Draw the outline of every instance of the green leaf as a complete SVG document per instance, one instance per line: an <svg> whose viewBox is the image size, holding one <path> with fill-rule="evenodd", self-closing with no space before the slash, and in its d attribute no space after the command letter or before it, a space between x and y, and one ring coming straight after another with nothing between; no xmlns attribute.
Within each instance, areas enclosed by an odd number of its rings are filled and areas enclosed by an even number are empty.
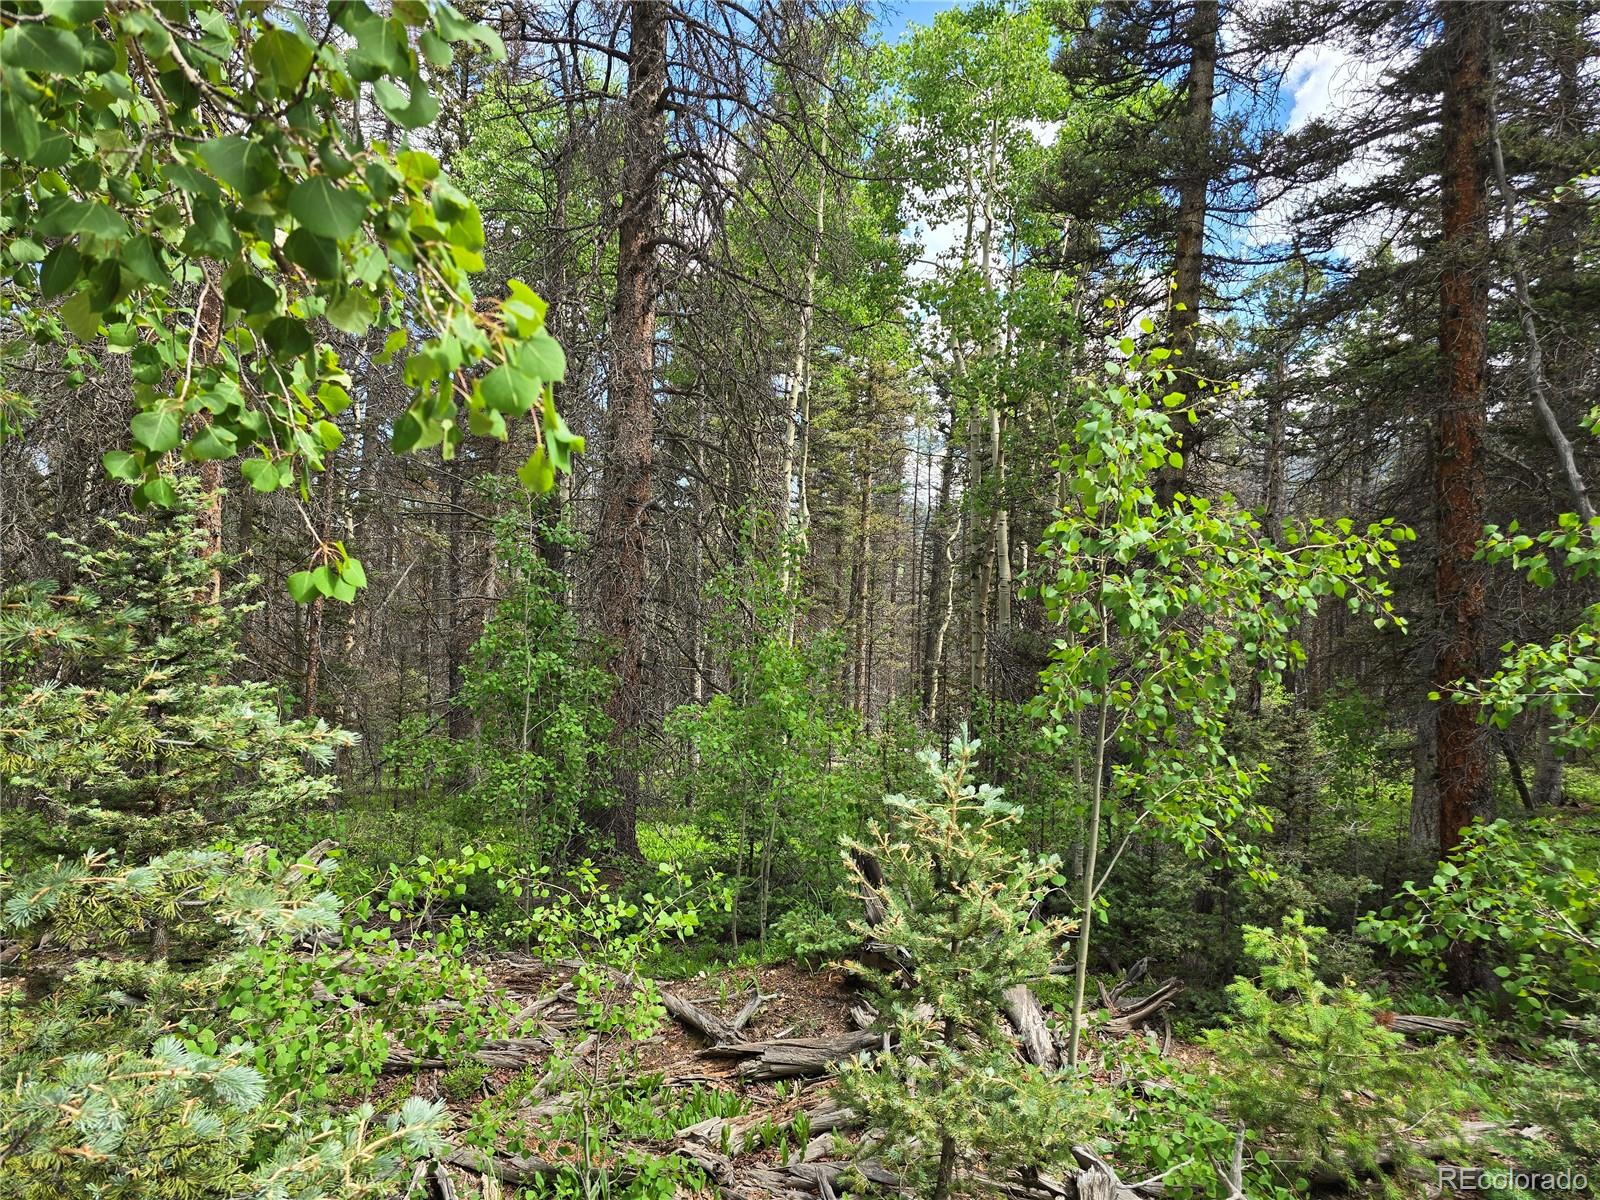
<svg viewBox="0 0 1600 1200"><path fill-rule="evenodd" d="M500 366L491 371L478 381L477 386L485 404L494 411L521 416L530 411L540 389L538 380L533 378L510 366Z"/></svg>
<svg viewBox="0 0 1600 1200"><path fill-rule="evenodd" d="M240 463L240 472L256 491L262 493L271 493L280 486L278 471L273 463L263 458L252 458Z"/></svg>
<svg viewBox="0 0 1600 1200"><path fill-rule="evenodd" d="M136 507L143 509L151 506L169 508L177 501L176 490L170 481L163 477L156 477L141 484L135 489L133 497Z"/></svg>
<svg viewBox="0 0 1600 1200"><path fill-rule="evenodd" d="M276 289L263 278L253 275L244 275L230 283L224 293L226 303L231 306L240 309L247 315L255 315L272 311L277 307L279 295Z"/></svg>
<svg viewBox="0 0 1600 1200"><path fill-rule="evenodd" d="M453 56L453 51L450 44L430 30L423 33L418 42L423 56L430 66L439 71L450 66Z"/></svg>
<svg viewBox="0 0 1600 1200"><path fill-rule="evenodd" d="M6 248L6 254L14 262L23 263L42 262L48 253L44 247L32 239L24 236L15 238Z"/></svg>
<svg viewBox="0 0 1600 1200"><path fill-rule="evenodd" d="M231 258L239 248L239 240L220 202L203 197L196 197L192 203L193 222L186 233L181 247L184 253L194 257Z"/></svg>
<svg viewBox="0 0 1600 1200"><path fill-rule="evenodd" d="M312 278L319 281L330 281L338 278L340 271L340 255L337 243L329 238L321 237L304 228L297 228L289 233L284 245L284 253L292 263L305 269Z"/></svg>
<svg viewBox="0 0 1600 1200"><path fill-rule="evenodd" d="M136 414L131 422L131 432L136 442L150 452L163 453L172 450L180 443L182 436L180 418L177 413L169 411L152 411Z"/></svg>
<svg viewBox="0 0 1600 1200"><path fill-rule="evenodd" d="M318 420L314 426L314 432L323 448L330 451L337 448L342 442L344 436L341 430L331 422L324 420Z"/></svg>
<svg viewBox="0 0 1600 1200"><path fill-rule="evenodd" d="M523 372L545 382L560 382L564 379L565 367L564 352L555 338L546 329L541 328L525 341L518 352L517 366Z"/></svg>
<svg viewBox="0 0 1600 1200"><path fill-rule="evenodd" d="M360 336L366 333L377 315L377 303L358 289L346 292L326 308L325 316L334 327L353 336Z"/></svg>
<svg viewBox="0 0 1600 1200"><path fill-rule="evenodd" d="M543 447L538 447L530 455L526 461L517 471L518 478L528 490L537 494L547 493L554 487L555 475Z"/></svg>
<svg viewBox="0 0 1600 1200"><path fill-rule="evenodd" d="M207 425L192 439L186 449L186 456L195 461L214 461L233 457L238 449L236 436L230 431L215 425Z"/></svg>
<svg viewBox="0 0 1600 1200"><path fill-rule="evenodd" d="M140 282L154 286L163 286L171 283L171 277L161 259L155 240L148 234L143 234L128 241L123 245L120 256L120 262L123 269Z"/></svg>
<svg viewBox="0 0 1600 1200"><path fill-rule="evenodd" d="M327 177L318 175L295 186L289 197L289 211L304 228L319 236L337 239L352 237L360 228L366 211L365 203L355 194L339 188Z"/></svg>
<svg viewBox="0 0 1600 1200"><path fill-rule="evenodd" d="M366 587L367 581L363 566L357 559L347 558L342 567L341 576L346 582L357 588Z"/></svg>
<svg viewBox="0 0 1600 1200"><path fill-rule="evenodd" d="M317 590L310 571L300 571L291 574L286 581L287 589L296 603L306 604L316 596Z"/></svg>
<svg viewBox="0 0 1600 1200"><path fill-rule="evenodd" d="M138 456L124 451L111 451L103 455L102 462L107 473L110 477L129 483L137 481L143 474L142 464Z"/></svg>
<svg viewBox="0 0 1600 1200"><path fill-rule="evenodd" d="M307 352L312 348L312 338L304 322L287 316L280 316L267 324L262 333L263 339L280 359L294 358Z"/></svg>
<svg viewBox="0 0 1600 1200"><path fill-rule="evenodd" d="M0 41L0 61L8 68L25 70L38 74L73 76L83 70L83 54L81 42L68 31L45 24L31 22L12 26Z"/></svg>
<svg viewBox="0 0 1600 1200"><path fill-rule="evenodd" d="M507 436L507 428L503 414L492 409L474 409L468 413L469 431L476 436L488 436L504 441Z"/></svg>
<svg viewBox="0 0 1600 1200"><path fill-rule="evenodd" d="M251 48L251 61L270 94L281 96L289 95L297 89L308 73L313 59L313 48L310 42L298 33L284 29L272 29L256 40Z"/></svg>
<svg viewBox="0 0 1600 1200"><path fill-rule="evenodd" d="M186 163L168 163L161 168L161 175L172 184L187 193L205 197L212 200L219 200L222 194L215 180Z"/></svg>
<svg viewBox="0 0 1600 1200"><path fill-rule="evenodd" d="M404 129L415 129L431 124L438 115L439 105L419 76L414 75L405 81L410 93L409 97L387 78L380 79L374 84L373 93L382 111Z"/></svg>
<svg viewBox="0 0 1600 1200"><path fill-rule="evenodd" d="M352 399L344 387L330 381L326 381L318 386L317 396L319 400L330 414L338 414L350 405Z"/></svg>
<svg viewBox="0 0 1600 1200"><path fill-rule="evenodd" d="M200 156L213 173L244 196L252 196L264 190L271 184L276 171L274 156L263 144L241 137L231 135L210 140L201 144L198 149Z"/></svg>
<svg viewBox="0 0 1600 1200"><path fill-rule="evenodd" d="M129 229L122 216L102 202L73 200L69 197L58 197L43 204L39 217L33 227L34 232L50 236L68 236L77 234L121 241L129 235Z"/></svg>
<svg viewBox="0 0 1600 1200"><path fill-rule="evenodd" d="M100 335L100 314L94 309L91 297L88 290L77 293L63 304L60 310L61 315L70 330L82 341L91 341Z"/></svg>
<svg viewBox="0 0 1600 1200"><path fill-rule="evenodd" d="M449 42L466 42L478 45L495 61L502 61L505 56L505 48L497 33L491 27L466 19L448 3L441 3L436 13L436 23L440 35Z"/></svg>
<svg viewBox="0 0 1600 1200"><path fill-rule="evenodd" d="M27 103L20 90L7 88L0 96L0 152L15 159L31 161L42 145L41 130L32 106Z"/></svg>
<svg viewBox="0 0 1600 1200"><path fill-rule="evenodd" d="M63 166L70 158L75 148L74 142L64 133L44 134L40 139L37 149L29 156L29 160L33 165L46 169L53 169Z"/></svg>
<svg viewBox="0 0 1600 1200"><path fill-rule="evenodd" d="M352 76L362 82L370 82L386 75L404 76L413 68L408 36L404 25L397 20L391 20L363 22L355 32L358 46L348 57Z"/></svg>
<svg viewBox="0 0 1600 1200"><path fill-rule="evenodd" d="M73 245L63 243L52 250L44 261L40 273L40 287L42 296L48 300L65 292L77 280L82 260L79 252Z"/></svg>

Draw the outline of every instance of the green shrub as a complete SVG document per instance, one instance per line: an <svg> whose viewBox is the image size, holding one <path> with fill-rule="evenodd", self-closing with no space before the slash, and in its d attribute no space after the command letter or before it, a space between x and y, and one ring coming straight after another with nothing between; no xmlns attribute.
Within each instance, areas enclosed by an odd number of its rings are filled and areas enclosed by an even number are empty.
<svg viewBox="0 0 1600 1200"><path fill-rule="evenodd" d="M97 545L60 538L75 577L64 590L50 579L7 591L0 609L0 769L9 835L17 829L14 814L36 814L30 833L42 860L114 847L134 862L176 849L207 845L227 830L256 830L274 813L323 805L333 792L334 781L307 768L327 764L356 738L318 722L281 722L277 690L264 683L230 681L240 661L236 635L250 581L213 599L213 575L233 562L206 554L207 536L197 525L195 488L182 486L172 510L152 516L126 515L102 522Z"/></svg>
<svg viewBox="0 0 1600 1200"><path fill-rule="evenodd" d="M1234 1151L1238 1127L1225 1119L1224 1107L1214 1076L1190 1068L1177 1058L1164 1056L1137 1037L1106 1042L1102 1067L1109 1073L1107 1107L1110 1113L1097 1142L1127 1180L1160 1177L1164 1194L1180 1200L1227 1200L1231 1188L1224 1176ZM1272 1166L1271 1156L1257 1147L1253 1131L1246 1131L1243 1181L1245 1194L1255 1200L1286 1200L1292 1193Z"/></svg>
<svg viewBox="0 0 1600 1200"><path fill-rule="evenodd" d="M801 904L782 914L773 924L771 934L785 954L796 959L817 964L831 961L857 949L861 940L848 919L810 904Z"/></svg>
<svg viewBox="0 0 1600 1200"><path fill-rule="evenodd" d="M5 878L0 933L19 942L23 967L37 977L62 948L78 956L41 1003L11 1008L0 1026L0 1087L8 1098L0 1114L0 1145L7 1146L3 1195L26 1197L72 1196L207 1198L355 1196L389 1192L410 1159L440 1147L440 1111L420 1102L409 1102L381 1128L370 1109L323 1117L305 1092L298 1054L285 1063L266 1039L294 1039L294 1031L257 1007L282 984L255 971L263 946L282 956L299 939L348 937L335 896L321 887L315 870L253 847L239 852L180 850L129 868L103 853ZM331 1029L343 1005L318 994L343 976L343 963L312 959L326 968L300 977L290 1001L306 1007L305 1029ZM168 931L174 953L148 961L130 953L158 920ZM360 1046L381 1063L385 1041Z"/></svg>
<svg viewBox="0 0 1600 1200"><path fill-rule="evenodd" d="M1503 1078L1495 1081L1494 1097L1507 1118L1506 1127L1492 1136L1492 1142L1505 1160L1530 1173L1558 1175L1563 1172L1587 1174L1593 1183L1595 1147L1600 1147L1600 1019L1589 1018L1574 1035L1546 1039L1533 1054L1505 1062Z"/></svg>
<svg viewBox="0 0 1600 1200"><path fill-rule="evenodd" d="M1227 1028L1208 1032L1204 1042L1216 1056L1221 1096L1233 1116L1265 1137L1272 1161L1284 1180L1345 1179L1378 1172L1387 1155L1397 1167L1417 1157L1415 1143L1443 1138L1455 1129L1454 1106L1468 1102L1459 1079L1467 1070L1448 1041L1417 1049L1383 1024L1378 1000L1348 984L1330 985L1317 978L1314 945L1325 933L1294 913L1277 930L1246 927L1245 953L1261 967L1257 979L1239 978L1228 988L1236 1010Z"/></svg>
<svg viewBox="0 0 1600 1200"><path fill-rule="evenodd" d="M857 924L857 933L896 948L899 969L856 968L870 983L891 1051L867 1061L851 1063L841 1072L839 1095L882 1135L879 1153L939 1200L949 1195L958 1178L981 1164L990 1175L1021 1166L1045 1168L1059 1162L1087 1123L1095 1094L1016 1061L1012 1034L1000 1024L1004 990L1046 979L1069 922L1040 915L1040 901L1056 884L1056 863L1035 859L1014 848L1021 813L995 789L972 778L977 745L958 736L945 760L932 750L923 754L933 793L925 799L889 797L889 825L872 824L867 841L847 843L845 859L885 910L874 927ZM882 869L882 885L862 864L870 858Z"/></svg>
<svg viewBox="0 0 1600 1200"><path fill-rule="evenodd" d="M488 1076L488 1067L482 1063L468 1062L459 1065L445 1072L440 1079L440 1088L450 1098L457 1101L464 1101L480 1093Z"/></svg>
<svg viewBox="0 0 1600 1200"><path fill-rule="evenodd" d="M736 946L741 937L766 942L771 920L786 905L833 895L844 880L834 848L839 838L855 826L862 792L860 718L843 700L837 684L843 646L839 638L796 634L800 601L784 586L784 549L772 556L751 550L748 530L746 552L713 579L707 590L711 611L707 634L714 652L727 661L731 685L704 703L681 706L668 716L667 732L686 749L675 762L676 790L716 851L715 866L732 881L737 896L728 934Z"/></svg>
<svg viewBox="0 0 1600 1200"><path fill-rule="evenodd" d="M1584 1010L1600 994L1600 840L1594 833L1546 818L1515 825L1503 820L1468 828L1450 860L1438 865L1430 882L1405 884L1397 901L1366 920L1362 931L1395 951L1420 957L1433 971L1443 971L1445 950L1452 944L1479 943L1489 948L1497 960L1492 968L1505 992L1525 1016L1547 1018L1554 1012Z"/></svg>

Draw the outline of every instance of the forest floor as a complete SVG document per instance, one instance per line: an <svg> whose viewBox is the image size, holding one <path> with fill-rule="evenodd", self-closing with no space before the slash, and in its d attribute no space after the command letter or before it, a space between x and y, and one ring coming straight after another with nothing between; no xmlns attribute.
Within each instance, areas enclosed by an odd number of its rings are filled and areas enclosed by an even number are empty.
<svg viewBox="0 0 1600 1200"><path fill-rule="evenodd" d="M586 1165L602 1169L614 1185L636 1179L662 1158L676 1158L681 1166L662 1190L633 1195L717 1195L726 1200L835 1200L854 1166L875 1184L896 1184L895 1175L860 1152L858 1121L831 1097L830 1067L877 1045L880 1036L866 1030L874 1016L846 971L835 966L813 971L797 964L740 967L658 985L670 1015L649 1038L582 1037L570 968L512 956L497 959L489 972L515 1009L506 1038L486 1044L475 1056L480 1067L464 1077L460 1065L420 1064L393 1055L381 1091L442 1098L452 1110L458 1150L433 1170L415 1196L504 1198L527 1186L538 1196L565 1197L582 1157L585 1133L602 1149ZM1163 1011L1171 1001L1176 981L1150 982L1151 995L1124 1001L1121 986L1106 997L1113 1025L1124 1020L1123 1035L1143 1036L1188 1067L1201 1052L1173 1041ZM1075 1183L1039 1176L1023 1180L990 1180L992 1194L1014 1200L1076 1200ZM1060 1040L1056 1021L1046 1035ZM706 1181L695 1188L693 1169Z"/></svg>
<svg viewBox="0 0 1600 1200"><path fill-rule="evenodd" d="M816 1179L842 1175L849 1150L823 1136L843 1127L828 1096L832 1081L812 1071L764 1078L757 1047L788 1044L824 1047L823 1056L861 1040L862 997L841 968L813 970L794 964L743 967L660 985L663 991L698 1015L737 1024L737 1053L671 1016L647 1039L612 1036L575 1055L577 1012L567 968L510 955L493 963L488 972L516 1012L508 1038L487 1044L477 1057L488 1069L470 1091L451 1085L460 1068L392 1060L374 1099L405 1093L444 1100L452 1113L461 1151L440 1165L414 1196L504 1197L546 1178L582 1159L573 1118L608 1125L606 1159L625 1176L630 1150L653 1156L675 1155L699 1166L724 1196L827 1195ZM637 1136L616 1144L618 1115L597 1089L584 1096L585 1080L606 1080L614 1087L621 1078L657 1119L636 1123ZM493 1127L497 1146L492 1158L465 1146L467 1133ZM557 1056L574 1057L579 1065L552 1071ZM485 1124L484 1108L498 1109L498 1119ZM685 1123L668 1130L677 1113Z"/></svg>

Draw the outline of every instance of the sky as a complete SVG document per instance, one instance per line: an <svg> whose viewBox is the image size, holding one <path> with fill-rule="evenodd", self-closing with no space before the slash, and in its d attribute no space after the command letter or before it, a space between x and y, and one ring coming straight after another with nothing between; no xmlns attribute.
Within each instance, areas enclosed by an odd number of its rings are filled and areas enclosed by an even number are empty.
<svg viewBox="0 0 1600 1200"><path fill-rule="evenodd" d="M1363 61L1335 43L1318 43L1301 47L1286 67L1274 122L1285 130L1294 131L1319 118L1333 115L1355 91L1372 85L1389 63ZM887 42L899 41L913 24L930 24L939 12L960 6L962 0L886 0L874 7L876 32ZM1285 197L1257 215L1242 240L1260 246L1285 238L1297 206L1309 197L1298 194ZM932 259L956 246L960 231L952 224L944 227L915 227L912 231L925 245L926 260L913 268L913 276L929 273ZM1344 254L1357 255L1377 238L1376 229L1352 226L1338 247ZM1368 177L1379 168L1377 161L1348 163L1344 183ZM1047 142L1054 131L1042 131Z"/></svg>
<svg viewBox="0 0 1600 1200"><path fill-rule="evenodd" d="M955 0L890 0L875 7L876 16L875 27L885 41L895 42L911 24L926 24L931 22L935 14L943 10L960 6Z"/></svg>

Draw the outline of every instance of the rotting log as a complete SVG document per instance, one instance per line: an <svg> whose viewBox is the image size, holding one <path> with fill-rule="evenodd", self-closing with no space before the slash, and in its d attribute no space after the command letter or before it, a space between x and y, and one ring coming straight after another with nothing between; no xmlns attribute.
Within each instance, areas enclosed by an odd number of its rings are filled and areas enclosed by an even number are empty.
<svg viewBox="0 0 1600 1200"><path fill-rule="evenodd" d="M514 1038L487 1041L469 1056L472 1060L492 1068L514 1068L523 1066L549 1053L553 1047L546 1038ZM394 1046L388 1051L382 1068L384 1072L415 1070L442 1069L452 1066L457 1061L433 1057L423 1058L402 1046Z"/></svg>
<svg viewBox="0 0 1600 1200"><path fill-rule="evenodd" d="M741 1041L718 1044L701 1051L702 1056L745 1060L739 1068L740 1076L749 1081L756 1081L825 1074L834 1063L881 1044L882 1036L871 1031L859 1031L829 1037L785 1038L760 1041Z"/></svg>
<svg viewBox="0 0 1600 1200"><path fill-rule="evenodd" d="M1027 984L1015 984L1004 991L1002 998L1005 1013L1017 1033L1024 1056L1028 1061L1045 1070L1055 1070L1061 1065L1056 1046L1042 1006Z"/></svg>
<svg viewBox="0 0 1600 1200"><path fill-rule="evenodd" d="M1171 1005L1184 986L1177 978L1167 978L1146 996L1124 1002L1113 991L1112 996L1113 1009L1104 1027L1107 1032L1121 1036L1130 1034Z"/></svg>
<svg viewBox="0 0 1600 1200"><path fill-rule="evenodd" d="M670 1016L714 1044L733 1042L739 1040L739 1028L715 1014L676 994L659 988L662 1001Z"/></svg>

